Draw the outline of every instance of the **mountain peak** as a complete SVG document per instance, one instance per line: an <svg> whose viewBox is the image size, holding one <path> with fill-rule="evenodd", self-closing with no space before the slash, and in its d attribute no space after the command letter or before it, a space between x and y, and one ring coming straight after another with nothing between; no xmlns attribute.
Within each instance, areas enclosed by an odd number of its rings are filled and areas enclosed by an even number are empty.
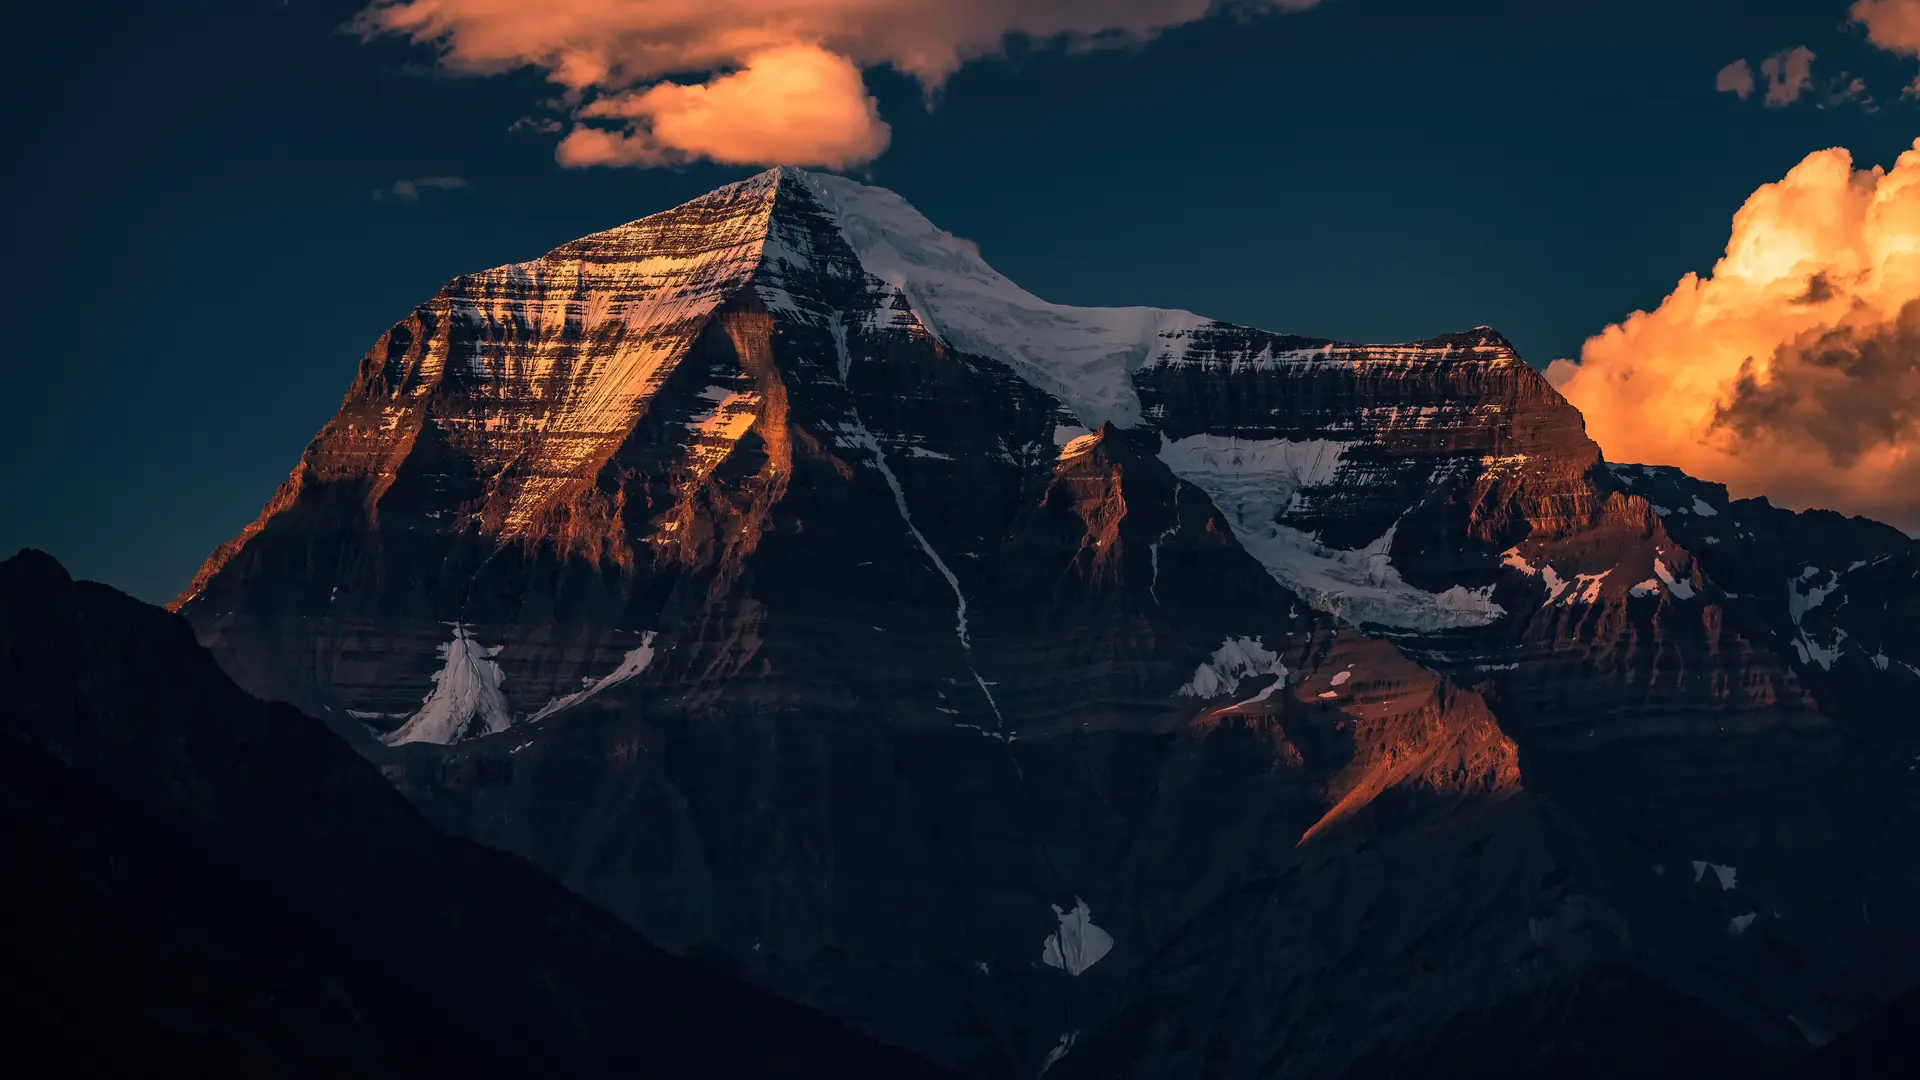
<svg viewBox="0 0 1920 1080"><path fill-rule="evenodd" d="M1444 334L1413 343L1417 346L1471 352L1493 353L1498 352L1517 355L1510 342L1494 328L1483 324L1467 330Z"/></svg>
<svg viewBox="0 0 1920 1080"><path fill-rule="evenodd" d="M1244 526L1265 536L1282 513L1302 516L1261 550L1275 579L1356 619L1410 627L1477 625L1496 617L1481 595L1446 597L1381 571L1414 480L1394 488L1386 471L1362 468L1360 447L1386 438L1522 468L1581 474L1596 454L1571 411L1486 327L1405 345L1365 346L1272 333L1163 307L1076 307L1044 301L992 268L971 243L939 228L896 193L842 177L779 165L651 216L565 244L540 258L458 278L374 343L344 403L254 525L214 553L176 607L192 603L279 515L350 489L366 528L416 543L460 542L489 557L501 545L550 546L633 575L649 564L717 558L731 568L759 541L799 454L813 447L867 448L897 476L907 460L943 452L908 440L958 420L938 397L891 449L844 408L854 380L912 387L925 378L990 380L1036 429L1014 433L997 412L977 418L985 438L965 452L1014 463L1042 453L1060 431L1126 431L1165 441L1182 477L1247 514ZM468 620L465 601L437 611L419 646L438 696L351 704L439 741L501 730L547 704L517 696L526 679L495 670L500 637ZM1334 520L1312 499L1276 506L1237 502L1244 483L1333 484L1386 485ZM754 496L729 503L738 519L694 529L708 484L740 484L752 476ZM1518 409L1536 414L1517 438L1495 420ZM635 644L604 645L616 662Z"/></svg>

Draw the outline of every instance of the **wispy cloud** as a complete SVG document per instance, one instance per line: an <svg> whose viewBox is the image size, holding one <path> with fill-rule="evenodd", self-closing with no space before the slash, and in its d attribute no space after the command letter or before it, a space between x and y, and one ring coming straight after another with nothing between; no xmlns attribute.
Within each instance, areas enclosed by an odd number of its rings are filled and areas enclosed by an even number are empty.
<svg viewBox="0 0 1920 1080"><path fill-rule="evenodd" d="M1809 96L1820 109L1855 102L1872 112L1875 107L1863 81L1843 72L1828 80L1825 86L1817 88L1812 68L1818 55L1804 45L1780 51L1763 59L1759 65L1757 79L1754 67L1745 59L1733 61L1717 72L1714 85L1717 92L1733 94L1742 101L1748 101L1757 90L1762 90L1761 103L1768 108L1785 108Z"/></svg>
<svg viewBox="0 0 1920 1080"><path fill-rule="evenodd" d="M1869 113L1879 112L1879 106L1862 79L1843 71L1827 82L1817 107L1824 109L1853 105Z"/></svg>
<svg viewBox="0 0 1920 1080"><path fill-rule="evenodd" d="M1817 54L1805 46L1799 46L1767 57L1760 65L1760 71L1767 88L1762 103L1769 108L1783 107L1794 103L1813 85L1812 66Z"/></svg>
<svg viewBox="0 0 1920 1080"><path fill-rule="evenodd" d="M375 189L370 196L377 201L417 202L424 190L453 190L468 186L466 179L455 176L424 176L397 180L387 188Z"/></svg>
<svg viewBox="0 0 1920 1080"><path fill-rule="evenodd" d="M931 94L964 64L1002 53L1012 38L1053 42L1073 51L1142 42L1167 29L1226 12L1248 17L1311 8L1316 0L662 0L375 0L352 24L366 37L394 35L436 48L441 65L454 72L483 75L532 68L561 88L571 127L557 154L568 165L658 165L703 158L739 163L820 164L843 167L873 158L884 150L891 135L861 77L862 69L885 65L915 79Z"/></svg>
<svg viewBox="0 0 1920 1080"><path fill-rule="evenodd" d="M1715 91L1720 92L1733 93L1743 102L1752 95L1756 85L1753 69L1745 59L1741 59L1727 65L1718 72L1715 81Z"/></svg>

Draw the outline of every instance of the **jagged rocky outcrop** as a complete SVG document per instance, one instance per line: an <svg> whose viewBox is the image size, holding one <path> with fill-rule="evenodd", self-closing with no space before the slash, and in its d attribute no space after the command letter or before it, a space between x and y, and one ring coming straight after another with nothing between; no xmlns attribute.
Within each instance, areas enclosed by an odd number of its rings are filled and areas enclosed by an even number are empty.
<svg viewBox="0 0 1920 1080"><path fill-rule="evenodd" d="M1631 474L1605 465L1575 412L1489 328L1388 347L1286 337L1169 310L1064 308L1028 295L892 194L831 176L778 169L522 264L458 279L375 344L342 406L253 527L217 552L176 605L241 685L329 718L438 824L527 857L650 935L978 1076L1090 1068L1088 1075L1426 1075L1510 1026L1538 1044L1515 1075L1543 1075L1608 1037L1611 1068L1673 1076L1710 1053L1786 1062L1920 980L1920 860L1902 839L1918 813L1899 701L1912 651L1889 613L1847 631L1885 651L1859 662L1881 683L1842 692L1776 617L1824 618L1808 591L1756 607L1720 548L1689 532ZM1863 525L1861 574L1912 556Z"/></svg>
<svg viewBox="0 0 1920 1080"><path fill-rule="evenodd" d="M516 858L438 833L367 764L315 720L244 694L224 676L181 620L95 583L74 582L51 556L28 550L0 564L0 821L8 865L0 889L9 918L0 939L0 997L15 1020L14 1051L76 1074L149 1073L219 1077L791 1076L798 1060L827 1075L884 1078L949 1074L704 966L666 954Z"/></svg>

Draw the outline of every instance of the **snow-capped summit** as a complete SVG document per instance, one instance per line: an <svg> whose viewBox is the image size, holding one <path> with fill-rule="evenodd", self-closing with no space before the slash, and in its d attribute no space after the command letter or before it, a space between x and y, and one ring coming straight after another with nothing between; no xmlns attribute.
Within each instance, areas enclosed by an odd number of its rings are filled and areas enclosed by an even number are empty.
<svg viewBox="0 0 1920 1080"><path fill-rule="evenodd" d="M1404 529L1433 499L1418 486L1438 466L1449 490L1499 489L1520 501L1554 498L1598 457L1569 408L1488 328L1400 346L1366 346L1260 331L1161 307L1064 307L1034 297L887 189L783 166L527 261L454 279L371 348L344 403L256 525L216 553L177 604L230 618L247 608L204 599L232 562L272 556L254 534L308 517L319 499L390 544L475 550L475 571L502 567L496 548L558 553L566 566L623 567L718 557L727 568L756 525L720 533L701 519L697 487L758 458L756 513L767 512L798 447L835 446L867 454L893 485L986 468L1012 491L1057 430L1114 428L1149 436L1166 467L1220 504L1237 537L1279 583L1352 622L1417 631L1491 623L1502 611L1488 593L1499 559L1486 558L1473 579L1439 584L1407 576ZM408 739L499 728L504 708L489 693L427 698L418 688L354 691L291 674L303 700L378 720L403 717ZM625 655L604 625L593 631L593 661L515 672L525 646L501 645L502 699L520 718L551 708ZM902 418L896 404L858 405L865 386L963 378L1000 400ZM448 590L419 609L435 625L470 622L470 596L446 580L419 580L418 590ZM408 647L352 671L424 670L429 640L425 620ZM341 619L358 603L352 580L328 580L328 618ZM490 704L484 724L437 713L468 699ZM934 448L960 428L969 460ZM1316 392L1285 408L1268 401L1310 383ZM1296 477L1290 464L1314 447L1312 477ZM1014 431L993 412L1024 403ZM630 618L637 631L658 619L651 611ZM483 641L512 637L474 624ZM1021 384L1014 399L991 385Z"/></svg>
<svg viewBox="0 0 1920 1080"><path fill-rule="evenodd" d="M1000 361L1031 383L1059 399L1084 427L1097 428L1108 421L1126 429L1142 423L1140 402L1131 382L1132 374L1146 364L1180 359L1190 333L1212 322L1187 311L1142 307L1114 308L1074 307L1044 302L988 266L975 246L936 227L896 193L836 176L794 171L799 182L827 210L864 270L896 293L925 328L950 349ZM796 253L781 249L769 257L779 261Z"/></svg>
<svg viewBox="0 0 1920 1080"><path fill-rule="evenodd" d="M892 193L826 174L777 168L521 263L459 277L378 338L341 405L255 523L215 552L176 606L243 687L331 719L450 830L523 853L673 949L717 948L766 983L951 1065L994 1060L1028 1076L1076 1029L1048 1075L1103 1069L1138 1034L1147 1075L1255 1074L1276 1060L1343 1075L1363 1044L1411 1055L1438 1039L1500 1044L1480 1022L1541 1000L1652 1009L1684 998L1709 1042L1759 1016L1793 1015L1832 1031L1864 1003L1844 973L1871 970L1888 986L1920 974L1867 930L1842 882L1877 881L1873 927L1919 925L1920 868L1873 814L1905 797L1878 765L1920 755L1901 704L1920 689L1920 564L1908 539L1875 524L1780 512L1675 473L1605 465L1578 413L1487 326L1403 344L1362 345L1262 330L1163 308L1071 308L1034 297ZM1737 890L1694 891L1677 868L1698 860L1741 868ZM1408 979L1382 943L1419 952L1432 980ZM1874 794L1842 806L1817 794L1849 786Z"/></svg>

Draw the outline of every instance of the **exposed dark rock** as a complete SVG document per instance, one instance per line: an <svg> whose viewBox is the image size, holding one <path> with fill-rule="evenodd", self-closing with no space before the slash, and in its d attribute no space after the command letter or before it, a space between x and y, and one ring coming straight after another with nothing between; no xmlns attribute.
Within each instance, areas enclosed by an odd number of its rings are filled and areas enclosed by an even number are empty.
<svg viewBox="0 0 1920 1080"><path fill-rule="evenodd" d="M1793 1074L1793 1080L1899 1080L1920 1072L1920 988L1902 996L1885 1010L1820 1049Z"/></svg>
<svg viewBox="0 0 1920 1080"><path fill-rule="evenodd" d="M27 550L0 565L0 818L6 858L0 997L13 1020L13 1050L75 1076L128 1070L206 1076L793 1076L799 1061L826 1076L942 1076L935 1068L698 964L667 955L516 858L439 834L365 762L316 721L235 689L178 618L94 583L74 583L50 556Z"/></svg>

